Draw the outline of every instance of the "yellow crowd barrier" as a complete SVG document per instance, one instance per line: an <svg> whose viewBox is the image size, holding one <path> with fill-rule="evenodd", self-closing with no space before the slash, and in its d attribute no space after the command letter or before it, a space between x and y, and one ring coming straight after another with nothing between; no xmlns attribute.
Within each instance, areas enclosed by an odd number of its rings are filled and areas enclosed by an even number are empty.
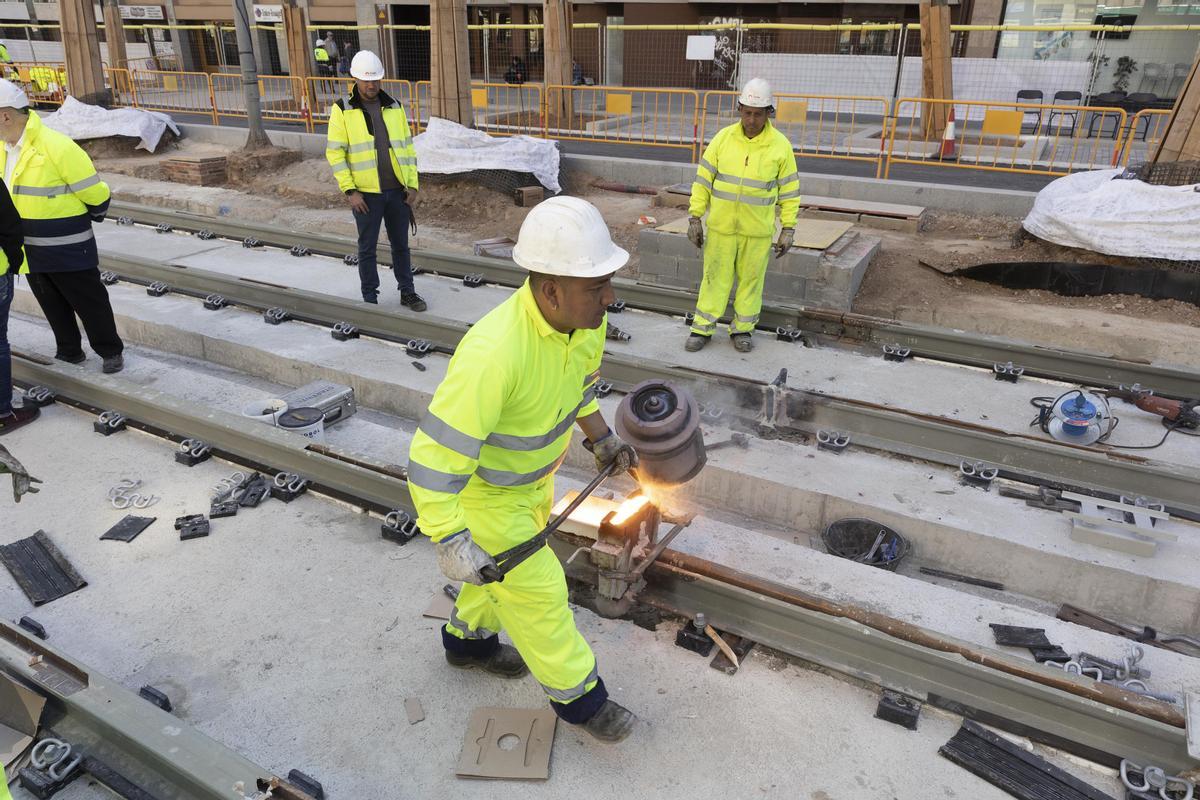
<svg viewBox="0 0 1200 800"><path fill-rule="evenodd" d="M112 94L112 102L114 106L129 107L136 105L136 99L133 81L129 69L119 68L103 67L107 86Z"/></svg>
<svg viewBox="0 0 1200 800"><path fill-rule="evenodd" d="M1165 135L1172 112L1170 109L1145 109L1138 112L1130 119L1121 166L1138 166L1150 160Z"/></svg>
<svg viewBox="0 0 1200 800"><path fill-rule="evenodd" d="M310 130L316 130L317 126L327 124L333 103L342 98L348 98L355 81L351 78L309 77L308 82L308 95L311 105ZM413 133L417 133L417 105L412 83L406 80L395 80L389 79L381 82L381 90L404 105Z"/></svg>
<svg viewBox="0 0 1200 800"><path fill-rule="evenodd" d="M688 150L694 155L699 123L700 97L697 91L686 89L551 85L545 86L544 136L548 138Z"/></svg>
<svg viewBox="0 0 1200 800"><path fill-rule="evenodd" d="M471 87L471 101L474 127L496 136L528 135L533 136L543 136L544 95L542 85L533 83L512 84L495 82L472 82ZM416 82L416 110L414 117L422 130L430 114L431 104L430 93L431 85L429 81Z"/></svg>
<svg viewBox="0 0 1200 800"><path fill-rule="evenodd" d="M307 128L310 124L311 108L304 81L300 78L288 76L259 76L258 83L261 112L264 120L303 123ZM222 117L245 118L247 114L241 75L229 73L212 73L210 81L215 113L218 119Z"/></svg>
<svg viewBox="0 0 1200 800"><path fill-rule="evenodd" d="M775 95L776 107L772 124L788 137L797 156L848 160L875 164L877 178L882 168L884 143L881 126L888 115L888 101L885 97L821 95L779 93ZM738 121L737 93L732 91L710 91L705 93L701 118L701 131L697 140L698 156L720 129Z"/></svg>
<svg viewBox="0 0 1200 800"><path fill-rule="evenodd" d="M907 98L897 101L896 114L891 121L883 177L889 177L892 164L909 164L1063 176L1075 171L1116 167L1123 149L1127 117L1125 110L1110 107L1002 102ZM952 139L937 131L931 120L947 114L952 106L955 118Z"/></svg>
<svg viewBox="0 0 1200 800"><path fill-rule="evenodd" d="M31 103L50 104L61 105L66 95L67 76L65 64L60 62L11 62L2 66L4 73L8 79L21 85L25 90Z"/></svg>
<svg viewBox="0 0 1200 800"><path fill-rule="evenodd" d="M168 112L208 114L214 125L219 124L211 79L207 73L199 72L159 71L153 70L135 70L130 73L137 107L149 110Z"/></svg>

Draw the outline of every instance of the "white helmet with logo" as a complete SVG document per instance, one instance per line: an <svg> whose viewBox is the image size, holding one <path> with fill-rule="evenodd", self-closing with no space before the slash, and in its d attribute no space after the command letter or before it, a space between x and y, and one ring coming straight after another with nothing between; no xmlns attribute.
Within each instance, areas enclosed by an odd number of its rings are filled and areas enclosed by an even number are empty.
<svg viewBox="0 0 1200 800"><path fill-rule="evenodd" d="M29 103L27 95L24 89L17 85L7 80L0 80L0 108L8 108L21 109L29 107Z"/></svg>
<svg viewBox="0 0 1200 800"><path fill-rule="evenodd" d="M382 80L384 76L384 66L376 54L367 50L360 50L354 56L351 62L350 71L351 76L360 80L371 81Z"/></svg>
<svg viewBox="0 0 1200 800"><path fill-rule="evenodd" d="M533 272L566 277L595 278L613 274L628 261L630 254L612 241L608 227L597 208L582 198L559 196L545 200L529 212L521 227L512 257L518 265Z"/></svg>
<svg viewBox="0 0 1200 800"><path fill-rule="evenodd" d="M758 108L766 108L774 106L774 102L770 85L764 78L753 78L747 82L743 88L738 101L743 106Z"/></svg>

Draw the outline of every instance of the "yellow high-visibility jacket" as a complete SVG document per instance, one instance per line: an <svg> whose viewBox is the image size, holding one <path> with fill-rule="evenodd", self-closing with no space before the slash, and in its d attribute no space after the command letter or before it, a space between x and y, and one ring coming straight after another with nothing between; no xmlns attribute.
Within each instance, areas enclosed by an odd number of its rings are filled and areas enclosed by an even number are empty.
<svg viewBox="0 0 1200 800"><path fill-rule="evenodd" d="M55 272L83 270L98 267L98 254L92 223L103 219L110 202L110 189L101 179L87 154L70 137L46 127L35 112L30 110L23 143L9 186L14 204L22 220L26 256L31 272ZM6 171L7 150L0 146L0 176Z"/></svg>
<svg viewBox="0 0 1200 800"><path fill-rule="evenodd" d="M340 190L345 194L354 190L376 193L381 192L377 166L374 133L370 118L363 110L355 86L348 99L339 99L331 110L327 131L326 158L332 167ZM396 176L405 187L418 189L417 159L407 118L402 104L380 90L379 100L390 143L389 153Z"/></svg>
<svg viewBox="0 0 1200 800"><path fill-rule="evenodd" d="M477 543L493 554L525 541L537 532L510 520L527 520L551 487L552 476L565 457L575 419L598 411L595 388L604 347L607 320L596 330L577 330L568 335L557 331L543 318L528 282L473 326L462 340L411 444L408 477L410 493L419 513L419 528L436 542L470 527ZM486 526L470 526L464 506L486 509Z"/></svg>
<svg viewBox="0 0 1200 800"><path fill-rule="evenodd" d="M2 43L0 43L0 63L4 63L7 64L12 62L12 59L6 46Z"/></svg>
<svg viewBox="0 0 1200 800"><path fill-rule="evenodd" d="M329 61L330 57L328 52L323 45L314 48L314 57L317 63L325 63Z"/></svg>
<svg viewBox="0 0 1200 800"><path fill-rule="evenodd" d="M752 139L745 137L740 121L722 129L709 144L700 160L690 199L689 214L698 218L708 211L707 227L711 232L756 237L773 237L775 232L774 218L777 204L782 227L795 227L800 203L799 177L794 153L788 138L768 121L762 132Z"/></svg>

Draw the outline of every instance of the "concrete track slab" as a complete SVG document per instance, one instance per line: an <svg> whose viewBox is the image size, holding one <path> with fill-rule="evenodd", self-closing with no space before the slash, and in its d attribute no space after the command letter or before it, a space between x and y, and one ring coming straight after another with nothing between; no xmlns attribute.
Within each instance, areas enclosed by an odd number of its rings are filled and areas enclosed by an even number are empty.
<svg viewBox="0 0 1200 800"><path fill-rule="evenodd" d="M162 520L131 545L98 541L98 535L117 515L96 492L96 482L170 462L170 446L137 432L104 439L91 433L88 417L60 406L48 409L44 420L5 438L13 450L53 462L52 478L40 493L5 511L5 542L40 526L58 535L91 584L85 590L33 611L57 646L134 690L148 682L169 694L180 717L276 773L297 767L322 781L330 797L495 797L499 786L453 778L469 709L484 705L539 707L545 700L533 680L508 681L452 671L442 662L435 623L419 613L440 584L431 549L421 541L400 549L380 539L377 520L311 494L287 505L274 501L216 525L209 538L182 543ZM689 797L721 788L729 796L837 798L960 797L999 800L1007 796L935 754L956 729L957 718L927 709L916 733L873 719L875 692L757 651L732 679L672 644L674 632L665 625L656 634L577 609L576 618L596 653L614 698L636 710L644 721L629 742L606 747L565 726L558 734L548 782L519 787L528 797L590 797L602 786L616 793L636 781L639 797ZM228 465L210 461L191 470L171 465L155 472L165 491L160 516L196 509ZM1113 775L1037 747L1063 768L1112 793L1117 788ZM0 612L12 618L32 611L12 581L0 581ZM409 726L400 710L405 697L420 697L428 718L419 725ZM80 783L69 797L105 797Z"/></svg>
<svg viewBox="0 0 1200 800"><path fill-rule="evenodd" d="M759 334L755 352L746 356L733 350L722 331L702 353L685 353L681 345L687 333L681 319L632 310L613 316L611 322L634 336L630 342L609 343L609 352L641 356L669 364L761 380L771 380L781 368L787 368L792 387L985 426L1013 433L1038 435L1029 423L1036 415L1030 399L1041 396L1056 397L1072 386L1025 377L1015 385L995 380L989 371L915 359L901 364L883 361L880 355L856 353L833 347L802 348ZM172 259L173 263L330 294L347 300L360 298L355 271L332 259L318 256L296 258L279 249L247 250L228 244L208 251ZM421 274L416 286L430 303L430 314L471 324L511 293L509 289L493 286L467 288L458 280ZM1156 443L1165 433L1159 418L1114 400L1112 409L1121 421L1109 440L1110 444L1139 446ZM1175 434L1154 450L1132 451L1153 460L1200 468L1200 447L1195 439ZM138 255L143 242L147 230L120 229L120 236L130 233L130 243L111 235L104 246L114 252ZM382 306L400 309L398 294L386 288L380 293ZM414 262L420 264L419 251L414 251ZM390 287L386 273L380 283ZM183 234L160 235L186 238Z"/></svg>
<svg viewBox="0 0 1200 800"><path fill-rule="evenodd" d="M852 451L838 456L782 442L757 442L752 451L718 450L708 469L681 494L681 499L812 535L842 516L867 516L894 527L915 542L924 564L1004 582L1014 591L1054 602L1069 602L1105 614L1170 630L1200 631L1200 583L1195 566L1200 560L1195 528L1172 522L1182 541L1162 545L1156 558L1140 558L1069 540L1069 523L1058 514L1027 508L1022 502L960 486L951 470ZM170 295L150 301L138 287L117 284L110 292L124 333L136 343L208 361L290 387L320 378L354 386L361 404L417 421L445 371L446 357L432 356L421 361L426 371L417 371L401 347L373 340L336 343L322 328L296 323L269 327L257 315L234 308L209 313L194 299ZM15 320L12 338L19 348L49 336L34 329L19 329ZM406 441L377 456L395 464L406 462ZM15 310L29 311L36 307L27 291L18 291ZM580 469L591 461L578 446L567 464ZM617 398L608 398L604 404L610 414ZM223 406L237 413L241 401ZM501 291L489 286L465 292Z"/></svg>

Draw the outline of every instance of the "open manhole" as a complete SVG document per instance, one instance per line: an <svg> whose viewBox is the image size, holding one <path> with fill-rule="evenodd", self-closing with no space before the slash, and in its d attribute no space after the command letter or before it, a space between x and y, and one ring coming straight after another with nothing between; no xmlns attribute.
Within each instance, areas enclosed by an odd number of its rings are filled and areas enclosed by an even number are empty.
<svg viewBox="0 0 1200 800"><path fill-rule="evenodd" d="M1178 300L1200 306L1200 270L1141 268L1065 262L1001 262L984 264L954 271L955 276L1020 290L1039 289L1070 297L1080 297L1118 294L1135 295L1157 300Z"/></svg>

